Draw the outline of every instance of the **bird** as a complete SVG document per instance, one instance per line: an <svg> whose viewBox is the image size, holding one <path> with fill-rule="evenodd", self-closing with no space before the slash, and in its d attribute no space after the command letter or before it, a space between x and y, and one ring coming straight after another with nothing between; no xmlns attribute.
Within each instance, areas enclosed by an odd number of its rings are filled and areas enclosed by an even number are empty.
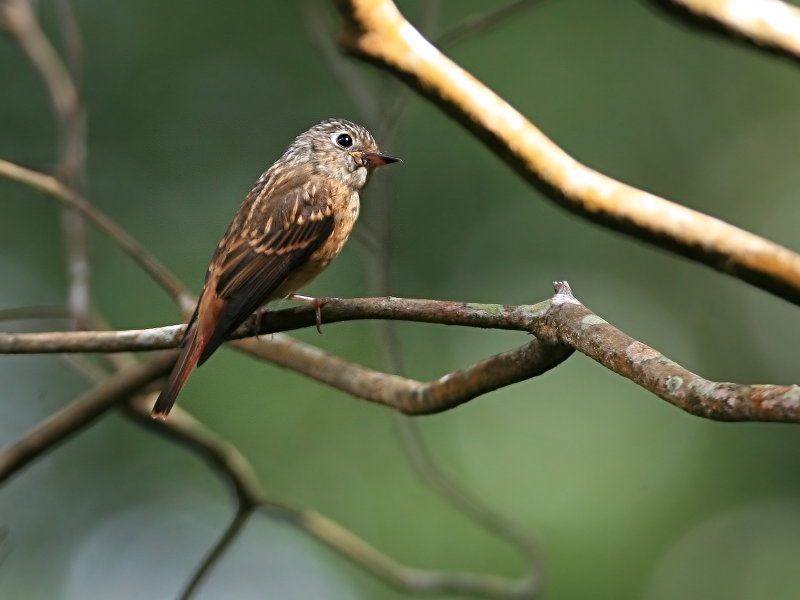
<svg viewBox="0 0 800 600"><path fill-rule="evenodd" d="M360 211L360 193L377 167L398 162L399 158L382 153L373 137L366 128L345 119L336 118L322 121L296 137L282 156L261 175L243 201L213 255L207 270L201 295L185 330L177 360L151 411L154 419L166 419L187 379L196 367L203 364L211 355L251 314L270 301L288 297L315 278L339 254L352 231Z"/></svg>

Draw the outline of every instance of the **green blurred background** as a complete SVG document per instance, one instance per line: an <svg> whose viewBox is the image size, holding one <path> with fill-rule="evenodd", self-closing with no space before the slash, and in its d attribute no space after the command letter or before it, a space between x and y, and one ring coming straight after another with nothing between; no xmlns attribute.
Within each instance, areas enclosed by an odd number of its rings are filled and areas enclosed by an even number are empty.
<svg viewBox="0 0 800 600"><path fill-rule="evenodd" d="M800 430L788 425L710 423L688 415L579 355L546 375L482 397L454 411L419 420L423 435L447 472L500 512L539 535L550 573L544 598L741 599L797 599L800 595L800 468ZM503 25L452 47L448 54L507 99L568 152L593 168L796 248L799 217L800 78L794 64L671 21L646 3L632 0L544 0ZM76 2L86 46L86 93L89 111L88 196L198 292L208 259L245 192L299 131L330 115L365 120L306 34L299 3L246 1L100 2ZM527 304L548 298L553 280L566 279L585 303L618 327L707 378L740 382L796 383L800 324L796 307L720 274L586 222L552 205L437 109L412 94L399 127L382 146L406 162L380 173L362 205L362 229L381 240L380 222L390 215L391 293L399 296ZM226 524L235 508L228 488L197 456L112 414L13 478L0 492L0 598L174 598ZM243 451L271 492L287 501L324 512L400 561L419 567L521 574L523 564L513 550L465 519L417 480L395 437L390 412L224 348L191 379L180 401L193 414ZM292 528L257 516L204 585L198 598L405 598ZM65 283L58 209L52 199L0 180L0 308L64 304ZM45 170L54 162L54 125L45 89L14 42L0 38L0 157ZM8 356L0 359L0 441L5 446L89 385L58 356ZM115 329L175 323L177 308L104 235L92 232L93 290L98 309ZM526 341L522 334L401 323L396 325L407 375L426 380ZM298 336L351 360L381 369L384 341L374 323L333 324ZM376 290L369 245L353 239L339 261L306 290L317 295L365 296ZM433 35L500 2L442 0L424 9ZM387 109L400 88L372 67L353 63ZM40 3L47 31L57 31L52 2ZM411 20L421 19L423 1L398 3ZM59 322L4 324L13 330L49 329ZM329 2L311 6L337 25Z"/></svg>

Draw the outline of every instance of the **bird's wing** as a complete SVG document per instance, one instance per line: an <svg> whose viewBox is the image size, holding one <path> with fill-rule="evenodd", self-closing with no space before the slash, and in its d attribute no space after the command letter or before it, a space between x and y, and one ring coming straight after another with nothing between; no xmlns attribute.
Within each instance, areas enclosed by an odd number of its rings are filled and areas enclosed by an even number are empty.
<svg viewBox="0 0 800 600"><path fill-rule="evenodd" d="M290 275L305 264L310 256L328 239L334 228L334 219L330 199L333 191L325 181L315 178L277 182L268 180L256 186L249 194L214 256L208 271L204 293L213 294L223 302L218 321L210 338L200 357L198 365L203 363L214 351L246 318L267 301L275 298L274 294Z"/></svg>

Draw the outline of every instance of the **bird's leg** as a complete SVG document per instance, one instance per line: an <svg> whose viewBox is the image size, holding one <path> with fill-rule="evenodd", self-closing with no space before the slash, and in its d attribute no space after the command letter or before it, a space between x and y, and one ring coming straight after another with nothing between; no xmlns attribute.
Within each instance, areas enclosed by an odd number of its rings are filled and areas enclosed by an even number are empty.
<svg viewBox="0 0 800 600"><path fill-rule="evenodd" d="M260 341L261 335L257 332L259 332L261 327L264 314L266 314L267 310L264 306L258 308L255 312L255 321L254 325L256 334L256 339Z"/></svg>
<svg viewBox="0 0 800 600"><path fill-rule="evenodd" d="M339 300L339 298L333 297L314 298L314 297L296 294L290 294L286 299L307 303L313 306L315 310L316 324L317 331L322 335L321 325L322 321L321 316L321 308L326 304Z"/></svg>

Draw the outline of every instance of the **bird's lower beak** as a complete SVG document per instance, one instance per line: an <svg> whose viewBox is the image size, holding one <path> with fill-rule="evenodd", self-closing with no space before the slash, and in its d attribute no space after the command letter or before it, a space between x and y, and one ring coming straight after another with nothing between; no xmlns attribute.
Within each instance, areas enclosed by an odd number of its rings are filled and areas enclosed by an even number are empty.
<svg viewBox="0 0 800 600"><path fill-rule="evenodd" d="M400 158L395 157L380 153L360 151L353 151L348 153L355 158L369 163L373 166L380 166L397 162L402 162Z"/></svg>

